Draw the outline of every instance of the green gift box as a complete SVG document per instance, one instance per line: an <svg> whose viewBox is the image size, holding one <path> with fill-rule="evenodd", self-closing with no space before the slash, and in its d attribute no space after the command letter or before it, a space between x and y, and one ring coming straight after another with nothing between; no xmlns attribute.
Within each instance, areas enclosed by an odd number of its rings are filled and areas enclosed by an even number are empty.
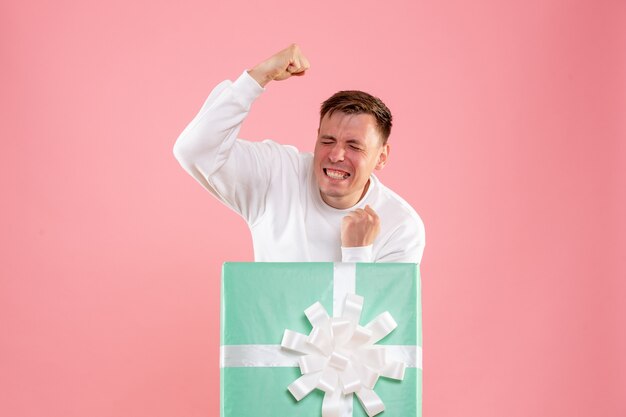
<svg viewBox="0 0 626 417"><path fill-rule="evenodd" d="M324 354L320 344L312 345L313 341L333 336L332 346L339 345L340 330L349 326L342 317L353 314L355 302L361 302L356 320L362 334L371 335L378 332L378 337L371 336L368 347L357 352L368 352L367 361L378 361L382 353L386 364L377 370L369 367L372 362L365 362L370 373L402 373L402 379L376 378L371 387L375 397L380 399L379 404L369 408L371 414L378 414L384 405L383 417L400 417L421 416L421 332L421 301L419 265L404 263L225 263L223 267L221 299L221 417L320 417L324 416L367 417L367 403L360 394L369 390L346 394L347 386L345 372L333 381L339 385L333 390L323 383L328 378L321 378L311 393L307 388L298 402L295 397L310 363L320 363L319 357L326 357L322 374L326 377L344 366L343 360L352 354L346 350L328 348ZM296 335L301 347L306 342L308 353L286 346L291 335ZM352 338L344 346L356 346L359 332L353 324L349 333ZM312 325L320 314L326 318L318 329ZM333 409L332 400L341 396L339 409ZM354 363L354 369L364 369L362 364Z"/></svg>

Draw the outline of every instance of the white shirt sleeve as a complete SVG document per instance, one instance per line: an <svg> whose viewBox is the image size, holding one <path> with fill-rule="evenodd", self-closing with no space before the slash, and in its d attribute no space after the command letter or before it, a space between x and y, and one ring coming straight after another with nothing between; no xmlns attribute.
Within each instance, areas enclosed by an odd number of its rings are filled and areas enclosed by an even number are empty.
<svg viewBox="0 0 626 417"><path fill-rule="evenodd" d="M408 224L395 230L388 242L383 246L378 255L375 262L403 262L420 264L422 259L425 245L425 232L423 224L421 220L415 223Z"/></svg>
<svg viewBox="0 0 626 417"><path fill-rule="evenodd" d="M174 146L174 154L183 168L205 188L228 206L243 216L250 225L265 213L265 196L271 180L270 163L273 158L274 147L262 142L249 142L237 139L241 125L246 117L254 100L265 90L245 71L235 82L225 81L215 87L196 116L179 136Z"/></svg>
<svg viewBox="0 0 626 417"><path fill-rule="evenodd" d="M341 247L342 255L342 262L373 262L373 244L368 246L356 247Z"/></svg>

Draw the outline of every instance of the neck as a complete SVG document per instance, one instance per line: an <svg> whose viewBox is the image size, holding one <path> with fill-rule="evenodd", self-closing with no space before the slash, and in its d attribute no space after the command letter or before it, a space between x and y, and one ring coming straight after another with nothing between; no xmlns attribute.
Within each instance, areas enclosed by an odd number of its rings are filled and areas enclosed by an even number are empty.
<svg viewBox="0 0 626 417"><path fill-rule="evenodd" d="M363 199L369 188L371 180L368 179L368 181L364 187L358 199L350 198L353 196L347 196L334 198L329 196L325 196L320 191L320 195L323 201L328 205L336 209L348 209L354 206Z"/></svg>

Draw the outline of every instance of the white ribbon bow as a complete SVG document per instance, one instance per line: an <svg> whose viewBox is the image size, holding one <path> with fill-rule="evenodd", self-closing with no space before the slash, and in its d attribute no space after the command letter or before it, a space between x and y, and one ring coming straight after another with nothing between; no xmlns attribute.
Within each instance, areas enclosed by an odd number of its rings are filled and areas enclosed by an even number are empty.
<svg viewBox="0 0 626 417"><path fill-rule="evenodd" d="M299 365L302 376L289 385L288 389L298 402L316 388L325 392L322 407L322 417L341 417L345 396L355 393L368 416L372 417L385 410L385 405L373 389L380 376L399 380L403 380L406 364L400 361L390 360L385 345L374 345L396 328L397 324L389 312L382 313L364 327L359 325L363 304L363 297L353 294L346 294L342 316L332 318L318 301L304 311L313 328L309 336L286 329L280 347L302 354L299 358Z"/></svg>

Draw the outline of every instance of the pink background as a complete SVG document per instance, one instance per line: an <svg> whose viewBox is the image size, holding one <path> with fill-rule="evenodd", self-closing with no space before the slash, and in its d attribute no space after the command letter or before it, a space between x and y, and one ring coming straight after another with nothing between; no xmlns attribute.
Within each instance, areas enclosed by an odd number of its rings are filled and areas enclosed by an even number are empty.
<svg viewBox="0 0 626 417"><path fill-rule="evenodd" d="M292 42L298 42L313 65L306 77L269 85L241 133L251 139L271 138L312 150L319 103L337 89L360 88L381 96L394 112L391 160L379 177L416 207L426 225L428 241L422 266L424 317L424 416L625 416L626 388L626 2L593 0L467 1L303 2L265 1L247 5L224 1L83 1L27 2L3 2L0 7L1 113L0 320L0 416L216 416L219 410L219 276L222 261L252 261L251 241L244 222L215 201L178 166L170 149L216 82L231 78Z"/></svg>

